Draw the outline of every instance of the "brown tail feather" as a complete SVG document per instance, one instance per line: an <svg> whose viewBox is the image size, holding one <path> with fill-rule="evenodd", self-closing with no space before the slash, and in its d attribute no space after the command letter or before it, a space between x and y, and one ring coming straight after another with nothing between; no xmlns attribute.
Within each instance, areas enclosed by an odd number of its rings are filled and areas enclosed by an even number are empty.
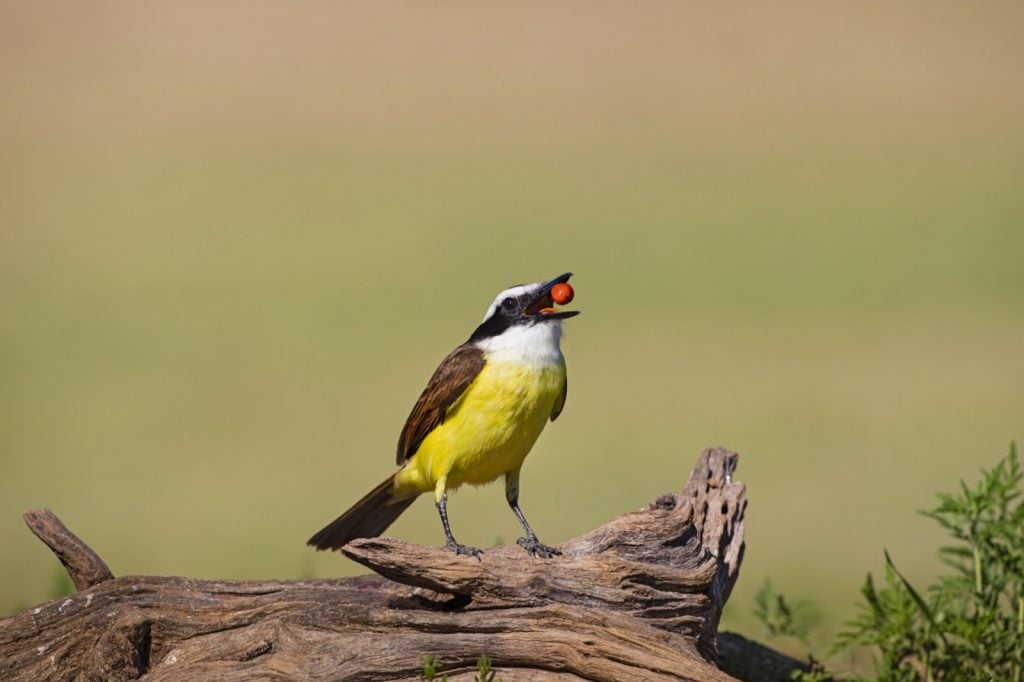
<svg viewBox="0 0 1024 682"><path fill-rule="evenodd" d="M307 543L319 550L338 550L353 539L379 536L415 501L416 496L392 502L391 495L394 476L390 476L340 516L310 538Z"/></svg>

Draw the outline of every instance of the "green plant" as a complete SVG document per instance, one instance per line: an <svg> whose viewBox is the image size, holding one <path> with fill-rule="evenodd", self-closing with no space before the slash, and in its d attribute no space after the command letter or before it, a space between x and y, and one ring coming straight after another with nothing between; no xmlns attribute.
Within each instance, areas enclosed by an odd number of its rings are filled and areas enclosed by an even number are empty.
<svg viewBox="0 0 1024 682"><path fill-rule="evenodd" d="M421 677L428 682L431 682L436 679L442 682L447 682L447 674L438 679L437 675L438 659L437 656L425 655L421 657L422 668L421 673Z"/></svg>
<svg viewBox="0 0 1024 682"><path fill-rule="evenodd" d="M806 645L806 637L815 616L808 601L792 601L776 590L767 578L755 596L754 614L764 627L764 636L768 638L783 636L795 638Z"/></svg>
<svg viewBox="0 0 1024 682"><path fill-rule="evenodd" d="M755 595L754 615L764 626L764 638L791 637L808 647L807 636L816 619L816 614L808 601L793 601L775 589L770 580L766 579ZM800 682L829 682L834 678L826 671L822 664L809 654L806 665L808 670L797 670L792 673L790 679Z"/></svg>
<svg viewBox="0 0 1024 682"><path fill-rule="evenodd" d="M838 679L824 667L824 665L813 656L809 655L807 664L810 670L796 670L791 673L790 679L796 682L834 682Z"/></svg>
<svg viewBox="0 0 1024 682"><path fill-rule="evenodd" d="M490 657L485 653L480 655L477 661L477 673L474 677L475 682L501 682L501 678L496 678L496 672L492 668L492 663ZM421 677L429 682L436 680L440 682L445 682L449 679L447 675L438 676L439 659L435 656L429 655L424 655L421 659L422 666Z"/></svg>
<svg viewBox="0 0 1024 682"><path fill-rule="evenodd" d="M478 674L474 677L475 682L500 682L500 679L496 680L496 671L493 671L491 665L491 660L487 654L481 654L481 655L477 663L477 670Z"/></svg>
<svg viewBox="0 0 1024 682"><path fill-rule="evenodd" d="M923 513L949 531L955 543L940 549L940 559L952 570L922 592L915 589L896 567L887 551L883 585L878 586L870 574L862 589L861 612L839 636L834 651L861 645L876 648L880 655L875 664L880 682L1001 680L1021 682L1024 671L1024 505L1021 501L1023 475L1015 446L1011 445L1009 455L992 469L983 472L982 480L973 488L961 481L959 493L939 495L940 505Z"/></svg>

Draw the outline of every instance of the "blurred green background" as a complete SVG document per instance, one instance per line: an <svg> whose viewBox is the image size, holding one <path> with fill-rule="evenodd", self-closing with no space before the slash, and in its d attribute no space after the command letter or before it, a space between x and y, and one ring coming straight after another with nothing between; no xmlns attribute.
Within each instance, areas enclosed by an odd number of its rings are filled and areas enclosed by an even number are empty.
<svg viewBox="0 0 1024 682"><path fill-rule="evenodd" d="M25 509L49 505L119 573L231 578L329 576L362 572L338 554L314 554L303 542L391 471L398 430L438 360L469 334L499 289L573 270L580 316L567 324L566 352L572 386L564 416L543 435L524 469L522 505L543 539L558 543L682 485L701 448L719 443L742 453L737 478L749 484L747 555L724 625L756 637L751 595L767 576L784 592L816 603L823 639L852 611L864 573L881 568L884 547L912 580L934 574L939 533L914 511L1000 457L1024 431L1024 4L913 2L827 6L808 1L766 5L492 4L175 3L3 3L0 26L0 614L49 599L59 565L19 519ZM460 541L484 546L519 536L499 486L460 491L449 508ZM441 529L431 504L419 502L390 532L409 541L441 544Z"/></svg>

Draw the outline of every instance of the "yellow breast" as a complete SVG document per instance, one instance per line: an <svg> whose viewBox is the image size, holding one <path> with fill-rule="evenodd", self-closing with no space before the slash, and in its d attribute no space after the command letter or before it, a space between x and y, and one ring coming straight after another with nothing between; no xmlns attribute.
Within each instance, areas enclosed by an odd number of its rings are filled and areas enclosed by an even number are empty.
<svg viewBox="0 0 1024 682"><path fill-rule="evenodd" d="M489 360L461 398L449 408L444 422L430 433L396 477L396 487L411 492L431 492L440 478L447 477L447 488L454 488L466 483L473 484L487 483L520 466L549 420L555 403L563 389L566 376L564 362L541 365Z"/></svg>

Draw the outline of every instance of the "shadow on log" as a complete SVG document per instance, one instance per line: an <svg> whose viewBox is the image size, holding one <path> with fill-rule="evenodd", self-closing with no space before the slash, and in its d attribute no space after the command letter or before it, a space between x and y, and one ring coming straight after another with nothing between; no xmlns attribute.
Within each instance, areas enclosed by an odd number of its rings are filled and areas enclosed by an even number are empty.
<svg viewBox="0 0 1024 682"><path fill-rule="evenodd" d="M717 630L722 609L735 583L743 555L744 485L731 480L738 456L721 448L704 451L682 492L662 495L647 508L629 513L560 546L564 556L549 560L530 558L518 546L491 548L479 559L384 538L358 540L346 546L343 553L380 574L347 579L292 581L219 581L164 577L113 577L105 563L47 510L27 512L26 523L62 560L79 592L0 621L0 679L293 680L420 680L424 654L438 658L438 671L453 680L471 680L480 654L488 654L501 680L733 680L718 664L736 674L748 653L770 660L784 680L799 663L733 635L719 648ZM719 649L728 649L728 660L719 661Z"/></svg>

